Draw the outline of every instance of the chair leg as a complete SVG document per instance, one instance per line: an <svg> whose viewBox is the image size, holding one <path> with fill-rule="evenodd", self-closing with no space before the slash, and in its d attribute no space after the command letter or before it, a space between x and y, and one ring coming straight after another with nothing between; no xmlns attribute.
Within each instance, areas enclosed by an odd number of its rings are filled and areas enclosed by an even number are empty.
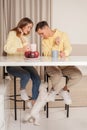
<svg viewBox="0 0 87 130"><path fill-rule="evenodd" d="M69 105L65 104L65 109L67 112L66 116L67 116L68 119L69 115Z"/></svg>
<svg viewBox="0 0 87 130"><path fill-rule="evenodd" d="M67 104L65 104L65 110L67 110Z"/></svg>
<svg viewBox="0 0 87 130"><path fill-rule="evenodd" d="M69 116L69 105L67 105L67 119Z"/></svg>
<svg viewBox="0 0 87 130"><path fill-rule="evenodd" d="M46 104L44 107L44 111L46 111Z"/></svg>
<svg viewBox="0 0 87 130"><path fill-rule="evenodd" d="M49 106L47 101L46 108L46 116L48 119L49 115Z"/></svg>
<svg viewBox="0 0 87 130"><path fill-rule="evenodd" d="M46 111L46 116L48 119L49 113L48 102L47 104L46 102L46 105L44 107L44 111Z"/></svg>
<svg viewBox="0 0 87 130"><path fill-rule="evenodd" d="M23 110L25 110L25 101L23 101Z"/></svg>
<svg viewBox="0 0 87 130"><path fill-rule="evenodd" d="M16 97L16 77L14 77L14 108L15 120L17 120L17 110Z"/></svg>
<svg viewBox="0 0 87 130"><path fill-rule="evenodd" d="M46 116L48 119L49 115L49 103L47 101L46 105L45 109L46 107ZM48 84L48 75L46 78ZM48 92L48 88L47 86L47 90Z"/></svg>
<svg viewBox="0 0 87 130"><path fill-rule="evenodd" d="M65 109L67 112L66 116L67 116L68 119L69 115L69 105L65 104ZM69 79L67 76L63 76L66 78L66 86ZM69 90L68 91L69 93Z"/></svg>
<svg viewBox="0 0 87 130"><path fill-rule="evenodd" d="M5 65L3 68L3 79L5 79Z"/></svg>

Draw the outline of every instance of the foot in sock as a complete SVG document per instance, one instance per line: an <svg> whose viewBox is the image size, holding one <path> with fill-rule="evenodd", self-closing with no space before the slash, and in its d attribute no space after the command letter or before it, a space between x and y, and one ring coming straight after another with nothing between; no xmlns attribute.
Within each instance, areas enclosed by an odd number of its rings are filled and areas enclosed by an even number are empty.
<svg viewBox="0 0 87 130"><path fill-rule="evenodd" d="M65 104L70 105L72 102L70 95L71 94L67 91L64 91L63 89L58 93L63 97Z"/></svg>
<svg viewBox="0 0 87 130"><path fill-rule="evenodd" d="M29 98L27 94L25 89L24 89L20 91L21 97L21 99L25 101L28 100L29 100Z"/></svg>
<svg viewBox="0 0 87 130"><path fill-rule="evenodd" d="M27 102L27 106L30 110L33 106L31 101L30 101Z"/></svg>

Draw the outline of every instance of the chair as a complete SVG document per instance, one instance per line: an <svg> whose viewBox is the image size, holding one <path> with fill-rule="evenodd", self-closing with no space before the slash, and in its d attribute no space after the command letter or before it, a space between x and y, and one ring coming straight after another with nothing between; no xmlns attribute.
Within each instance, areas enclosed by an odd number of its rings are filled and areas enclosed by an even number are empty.
<svg viewBox="0 0 87 130"><path fill-rule="evenodd" d="M48 82L50 77L47 73L46 70L46 69L45 67L44 74L44 81ZM44 109L46 110L46 116L48 119L49 115L49 103L47 103ZM69 115L69 105L65 104L66 116L68 119ZM66 81L66 85L67 84L68 78L67 76L62 76L65 77ZM63 101L62 97L61 99L55 99L55 101ZM49 88L49 87L48 85L47 92ZM58 95L58 94L57 93L57 95Z"/></svg>
<svg viewBox="0 0 87 130"><path fill-rule="evenodd" d="M17 99L17 96L21 96L18 94L17 95L16 86L17 88L16 83L17 79L16 81L17 77L15 76L13 76L14 86L14 94L9 96L9 99L13 101L14 101L14 117L16 121L17 119L17 102L23 102L23 110L25 110L25 101L21 100L22 99ZM6 68L4 66L3 69L3 79L7 78L5 77L9 75L6 71Z"/></svg>

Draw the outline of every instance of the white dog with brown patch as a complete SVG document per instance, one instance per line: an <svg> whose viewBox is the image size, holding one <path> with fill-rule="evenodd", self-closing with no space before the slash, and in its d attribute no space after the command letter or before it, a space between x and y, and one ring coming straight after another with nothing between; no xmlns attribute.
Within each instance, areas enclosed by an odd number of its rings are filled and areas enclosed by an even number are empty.
<svg viewBox="0 0 87 130"><path fill-rule="evenodd" d="M40 111L42 108L43 107L44 107L47 102L54 101L55 99L56 93L54 91L48 92L47 91L47 83L41 83L39 90L39 94L37 99L30 112L26 114L23 120L25 122L30 121L32 119L33 124L38 125L40 125L39 121L40 119Z"/></svg>

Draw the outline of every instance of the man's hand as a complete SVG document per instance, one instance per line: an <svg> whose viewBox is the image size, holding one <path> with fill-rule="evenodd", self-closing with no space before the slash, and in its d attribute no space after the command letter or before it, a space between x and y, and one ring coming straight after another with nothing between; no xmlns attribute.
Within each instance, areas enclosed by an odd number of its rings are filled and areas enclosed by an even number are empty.
<svg viewBox="0 0 87 130"><path fill-rule="evenodd" d="M60 52L60 56L61 58L65 58L65 52L61 51Z"/></svg>
<svg viewBox="0 0 87 130"><path fill-rule="evenodd" d="M57 37L55 40L55 42L58 46L60 43L60 39L61 41L60 37Z"/></svg>

